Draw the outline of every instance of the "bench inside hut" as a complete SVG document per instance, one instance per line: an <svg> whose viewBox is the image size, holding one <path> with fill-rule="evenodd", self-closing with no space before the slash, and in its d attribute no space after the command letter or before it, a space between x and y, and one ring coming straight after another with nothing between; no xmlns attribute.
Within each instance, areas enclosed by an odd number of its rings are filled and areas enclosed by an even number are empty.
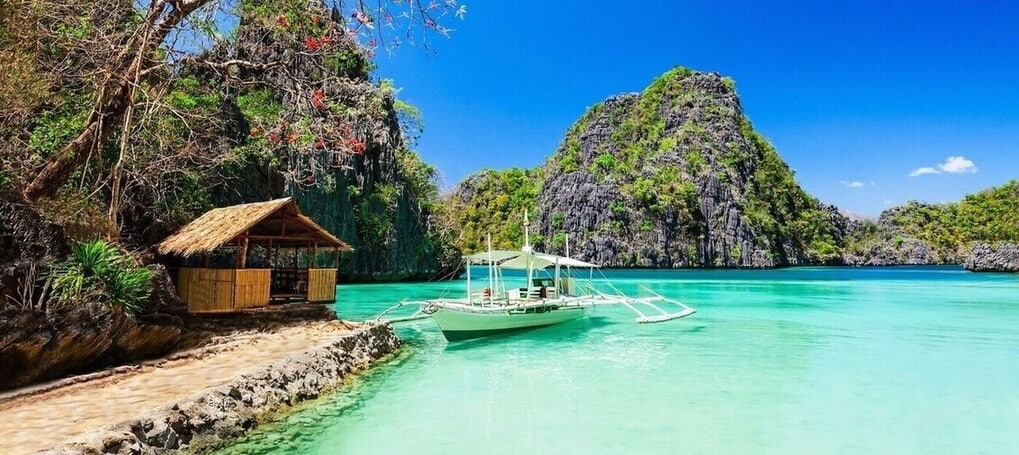
<svg viewBox="0 0 1019 455"><path fill-rule="evenodd" d="M181 257L185 265L178 269L176 282L179 295L193 313L230 312L252 308L265 307L272 303L309 302L333 302L335 298L337 267L340 251L352 251L351 247L303 215L292 197L263 202L244 204L214 209L202 215L160 243L157 249L161 255ZM331 263L332 267L320 267L321 262Z"/></svg>

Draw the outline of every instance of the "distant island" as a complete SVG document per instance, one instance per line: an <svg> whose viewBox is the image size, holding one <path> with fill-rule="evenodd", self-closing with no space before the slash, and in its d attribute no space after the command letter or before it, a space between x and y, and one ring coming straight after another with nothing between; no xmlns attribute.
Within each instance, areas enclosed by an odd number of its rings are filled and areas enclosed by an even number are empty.
<svg viewBox="0 0 1019 455"><path fill-rule="evenodd" d="M535 242L550 252L564 253L568 237L572 256L612 267L673 268L695 267L762 268L807 265L835 265L964 264L976 245L980 270L1013 271L1016 258L1009 243L1019 241L1019 182L1013 181L944 205L913 202L886 210L875 220L850 219L833 206L823 203L800 188L791 169L744 115L732 78L677 67L654 79L644 92L614 96L590 108L567 132L559 147L543 166L534 169L484 170L464 179L445 202L453 224L464 227L457 246L470 252L482 248L481 240L490 231L498 248L509 248L522 243L521 212L536 212L539 236Z"/></svg>

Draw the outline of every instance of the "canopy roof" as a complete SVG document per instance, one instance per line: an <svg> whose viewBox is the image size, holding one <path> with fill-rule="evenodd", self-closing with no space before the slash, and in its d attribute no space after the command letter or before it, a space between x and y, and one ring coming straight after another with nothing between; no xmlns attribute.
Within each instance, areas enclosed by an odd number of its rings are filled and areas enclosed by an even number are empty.
<svg viewBox="0 0 1019 455"><path fill-rule="evenodd" d="M464 258L471 264L482 264L495 263L497 264L506 260L523 255L523 251L499 250L493 250L480 252L469 255Z"/></svg>
<svg viewBox="0 0 1019 455"><path fill-rule="evenodd" d="M527 269L527 257L525 252L521 251L499 250L494 250L490 252L486 251L472 254L466 257L469 264L487 264L490 262L496 264L499 268L514 269ZM562 267L587 268L598 268L598 265L563 256L534 252L531 266L536 269L541 269L554 266L557 264Z"/></svg>
<svg viewBox="0 0 1019 455"><path fill-rule="evenodd" d="M338 248L344 251L353 251L350 246L327 231L302 214L296 203L291 197L262 202L243 204L213 209L207 212L162 241L158 246L158 251L165 255L175 254L186 257L200 253L208 253L232 243L236 244L243 239L256 244L271 244L286 248L313 246L329 248Z"/></svg>

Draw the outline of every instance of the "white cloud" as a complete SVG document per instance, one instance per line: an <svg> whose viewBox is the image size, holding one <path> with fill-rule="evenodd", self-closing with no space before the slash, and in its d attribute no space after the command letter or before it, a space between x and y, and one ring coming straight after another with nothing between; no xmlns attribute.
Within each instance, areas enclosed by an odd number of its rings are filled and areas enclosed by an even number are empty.
<svg viewBox="0 0 1019 455"><path fill-rule="evenodd" d="M951 156L946 159L944 163L938 165L938 168L942 171L948 173L975 173L978 169L974 162L962 156Z"/></svg>
<svg viewBox="0 0 1019 455"><path fill-rule="evenodd" d="M947 173L952 174L975 173L979 170L974 162L962 156L949 156L944 162L939 164L935 167L931 166L920 167L909 173L909 177L916 177L929 174L938 174Z"/></svg>
<svg viewBox="0 0 1019 455"><path fill-rule="evenodd" d="M848 181L842 180L841 184L849 188L862 188L865 186L863 182L859 181Z"/></svg>
<svg viewBox="0 0 1019 455"><path fill-rule="evenodd" d="M921 167L914 170L909 174L909 177L916 177L927 174L940 174L941 172L936 169L932 167L926 166L928 167Z"/></svg>

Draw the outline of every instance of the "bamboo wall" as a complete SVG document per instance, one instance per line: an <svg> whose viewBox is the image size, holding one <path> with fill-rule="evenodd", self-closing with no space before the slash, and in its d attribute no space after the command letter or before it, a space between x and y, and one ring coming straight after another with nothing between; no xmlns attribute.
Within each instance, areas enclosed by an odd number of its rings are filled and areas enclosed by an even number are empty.
<svg viewBox="0 0 1019 455"><path fill-rule="evenodd" d="M267 306L269 302L270 282L271 269L239 269L183 268L179 272L177 283L178 292L183 301L187 303L189 312L195 313L210 312L229 312L241 309Z"/></svg>
<svg viewBox="0 0 1019 455"><path fill-rule="evenodd" d="M335 301L337 269L333 268L325 269L308 269L308 279L307 300L310 302L331 302Z"/></svg>
<svg viewBox="0 0 1019 455"><path fill-rule="evenodd" d="M234 290L234 308L238 309L260 307L268 305L270 298L270 283L271 269L241 269L236 271L236 278Z"/></svg>

